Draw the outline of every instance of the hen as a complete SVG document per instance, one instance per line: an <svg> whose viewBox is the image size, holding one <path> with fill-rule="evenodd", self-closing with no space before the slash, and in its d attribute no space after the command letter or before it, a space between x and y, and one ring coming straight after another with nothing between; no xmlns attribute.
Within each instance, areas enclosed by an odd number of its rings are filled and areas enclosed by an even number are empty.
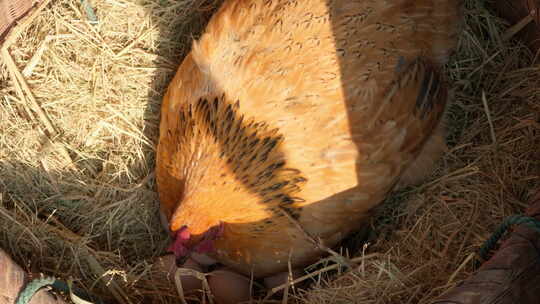
<svg viewBox="0 0 540 304"><path fill-rule="evenodd" d="M260 278L287 270L289 260L294 267L302 267L317 260L324 253L305 237L304 231L331 247L366 223L370 209L378 205L396 184L413 182L423 178L445 148L441 123L449 89L441 69L455 47L460 21L460 1L452 0L334 0L227 0L211 19L203 36L193 43L191 52L186 56L169 86L162 107L156 174L163 218L175 239L171 248L179 258L186 258L193 253L203 253L238 272Z"/></svg>

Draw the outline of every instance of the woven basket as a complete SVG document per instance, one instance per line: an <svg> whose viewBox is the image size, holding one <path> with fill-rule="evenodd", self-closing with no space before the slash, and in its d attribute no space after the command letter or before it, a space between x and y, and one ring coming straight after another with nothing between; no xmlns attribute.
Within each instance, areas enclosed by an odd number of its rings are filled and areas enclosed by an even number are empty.
<svg viewBox="0 0 540 304"><path fill-rule="evenodd" d="M476 273L430 304L535 304L540 303L540 261L539 257L540 239L540 233L534 229L522 225L514 227L508 238L504 241L493 257L483 264ZM540 189L532 198L525 214L540 221Z"/></svg>
<svg viewBox="0 0 540 304"><path fill-rule="evenodd" d="M22 17L33 7L34 1L32 0L0 0L0 45L5 37L5 36L9 30L14 25L16 21Z"/></svg>
<svg viewBox="0 0 540 304"><path fill-rule="evenodd" d="M508 21L512 25L516 24L529 14L533 17L533 21L523 28L516 36L521 39L536 53L540 48L540 0L496 0L493 4L499 15ZM535 13L531 14L534 10Z"/></svg>

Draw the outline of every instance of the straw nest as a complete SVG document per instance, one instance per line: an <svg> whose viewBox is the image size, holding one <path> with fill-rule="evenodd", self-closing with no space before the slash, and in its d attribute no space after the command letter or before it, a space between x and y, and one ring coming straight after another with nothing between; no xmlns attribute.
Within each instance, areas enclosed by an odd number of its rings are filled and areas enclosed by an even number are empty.
<svg viewBox="0 0 540 304"><path fill-rule="evenodd" d="M167 244L167 236L159 225L153 168L161 95L179 63L220 1L176 0L92 0L99 22L93 26L79 0L52 0L30 23L17 28L18 35L2 53L0 79L0 245L29 271L39 271L64 278L73 277L77 284L104 298L122 303L154 302L159 303L179 303L174 285L164 277L155 275L150 266ZM373 223L375 234L368 245L352 253L361 262L355 271L343 273L321 269L309 278L309 288L298 286L288 293L288 302L304 303L428 303L471 273L478 248L505 216L522 212L533 189L539 186L540 162L540 67L536 66L534 56L519 42L502 38L507 26L487 9L482 1L468 0L466 4L466 24L457 52L447 70L456 87L455 100L450 108L448 141L450 149L428 182L392 195L378 211Z"/></svg>

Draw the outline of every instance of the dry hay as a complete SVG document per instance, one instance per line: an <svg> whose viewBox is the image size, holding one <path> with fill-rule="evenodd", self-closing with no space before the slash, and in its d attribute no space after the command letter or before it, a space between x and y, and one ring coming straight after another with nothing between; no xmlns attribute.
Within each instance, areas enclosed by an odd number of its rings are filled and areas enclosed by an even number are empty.
<svg viewBox="0 0 540 304"><path fill-rule="evenodd" d="M53 0L19 36L9 51L36 99L50 119L55 130L48 130L31 102L32 98L10 78L6 65L10 59L4 57L0 71L0 245L27 269L76 279L76 283L103 297L125 303L151 302L179 303L173 285L164 278L151 274L151 265L167 243L166 235L159 225L153 171L160 96L193 38L197 36L219 1L175 0L92 0L100 22L92 26L78 0ZM478 247L505 216L523 211L533 189L539 186L540 148L540 71L529 51L516 41L501 41L506 26L486 10L480 1L468 0L466 26L456 55L448 66L448 72L456 85L456 98L450 109L448 140L451 148L427 183L395 193L380 209L373 223L376 235L371 244L354 255L367 254L355 271L342 275L324 271L313 277L310 289L296 288L289 293L289 302L312 303L426 303L470 274Z"/></svg>

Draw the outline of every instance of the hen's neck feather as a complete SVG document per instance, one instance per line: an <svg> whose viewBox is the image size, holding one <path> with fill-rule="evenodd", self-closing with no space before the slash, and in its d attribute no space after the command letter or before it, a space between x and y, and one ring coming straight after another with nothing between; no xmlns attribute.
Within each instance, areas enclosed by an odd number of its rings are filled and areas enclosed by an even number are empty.
<svg viewBox="0 0 540 304"><path fill-rule="evenodd" d="M180 177L184 184L181 200L172 217L171 229L175 230L186 224L195 234L203 232L220 221L236 223L241 223L247 219L254 221L267 218L269 213L282 217L281 209L289 211L291 215L298 216L298 211L295 207L295 203L302 202L301 198L296 196L302 185L306 180L298 169L288 168L286 158L281 149L283 138L276 129L272 129L264 122L251 119L239 114L240 102L230 102L223 95L202 98L181 108L178 118L180 122L177 132L169 132L172 140L176 140L177 151L173 155L175 166L182 169Z"/></svg>

